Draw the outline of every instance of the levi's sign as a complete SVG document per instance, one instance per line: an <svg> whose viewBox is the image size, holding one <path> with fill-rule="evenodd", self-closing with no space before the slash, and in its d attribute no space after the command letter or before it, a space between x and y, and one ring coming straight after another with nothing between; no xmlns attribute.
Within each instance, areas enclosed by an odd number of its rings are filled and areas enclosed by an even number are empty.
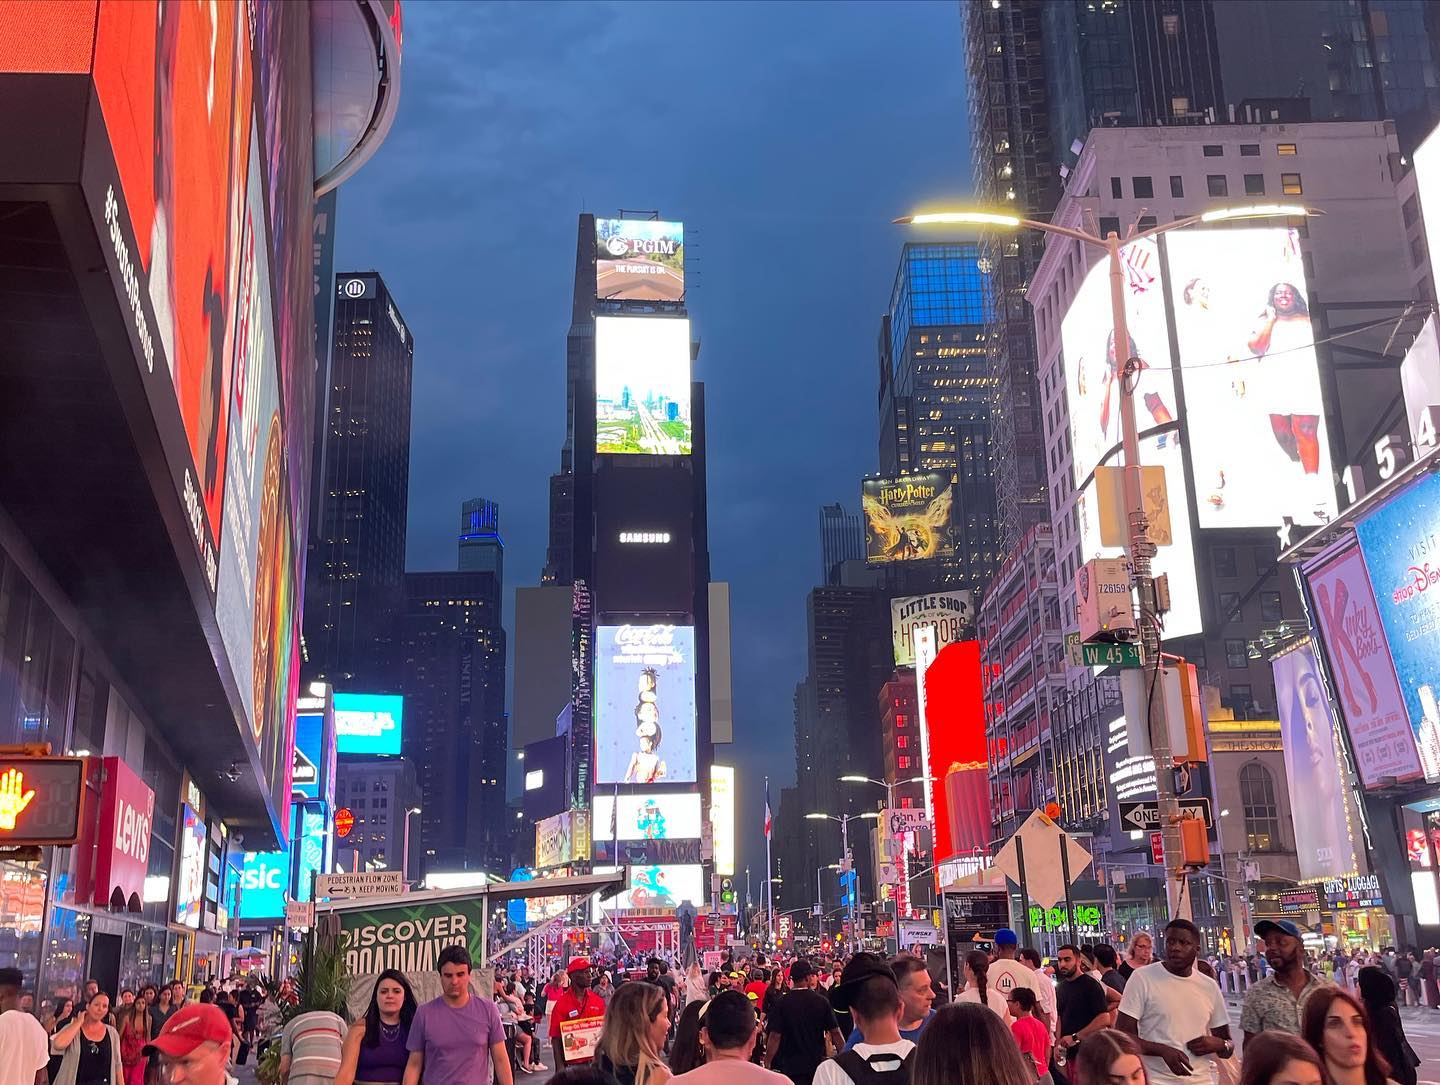
<svg viewBox="0 0 1440 1085"><path fill-rule="evenodd" d="M1128 830L1140 831L1160 829L1160 819L1158 803L1154 801L1119 802L1121 828ZM1180 816L1190 818L1202 818L1208 828L1213 825L1209 800L1205 798L1179 799Z"/></svg>

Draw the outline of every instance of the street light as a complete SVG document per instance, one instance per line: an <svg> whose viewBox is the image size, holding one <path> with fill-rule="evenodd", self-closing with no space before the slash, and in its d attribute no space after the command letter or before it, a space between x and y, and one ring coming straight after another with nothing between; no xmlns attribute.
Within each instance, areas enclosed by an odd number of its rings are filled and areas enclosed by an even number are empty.
<svg viewBox="0 0 1440 1085"><path fill-rule="evenodd" d="M404 818L402 856L402 879L408 884L410 880L408 862L410 846L410 820L412 815L421 813L421 808L417 806L406 808Z"/></svg>
<svg viewBox="0 0 1440 1085"><path fill-rule="evenodd" d="M1172 763L1168 730L1165 724L1163 698L1157 714L1155 700L1160 664L1160 633L1151 562L1157 548L1148 539L1149 525L1144 506L1134 394L1141 366L1139 357L1125 357L1119 374L1123 464L1123 493L1130 534L1125 554L1131 565L1133 586L1139 598L1143 688L1149 691L1145 706L1145 721L1155 763L1164 767ZM962 209L905 216L892 221L902 225L963 225L1035 229L1105 250L1108 262L1113 338L1117 355L1130 344L1124 300L1124 274L1120 256L1122 241L1113 229L1104 238L1078 228L977 209ZM1156 773L1159 818L1166 860L1178 864L1166 874L1167 901L1172 915L1189 915L1190 906L1184 890L1179 808L1170 771ZM1264 203L1217 208L1133 233L1123 243L1132 243L1192 225L1251 219L1310 217L1324 212L1296 204Z"/></svg>
<svg viewBox="0 0 1440 1085"><path fill-rule="evenodd" d="M886 808L894 808L893 792L895 787L916 783L924 783L933 782L935 778L923 775L896 781L879 780L860 775L844 775L838 778L841 782L854 783L866 783L881 787L886 790Z"/></svg>
<svg viewBox="0 0 1440 1085"><path fill-rule="evenodd" d="M821 812L812 812L805 815L808 820L828 820L838 822L842 830L842 865L848 863L850 867L849 873L854 877L853 889L849 908L852 934L858 931L855 910L858 904L859 892L858 871L855 870L848 843L848 824L850 820L878 820L881 815L876 811L872 810L853 815L847 813L837 816Z"/></svg>

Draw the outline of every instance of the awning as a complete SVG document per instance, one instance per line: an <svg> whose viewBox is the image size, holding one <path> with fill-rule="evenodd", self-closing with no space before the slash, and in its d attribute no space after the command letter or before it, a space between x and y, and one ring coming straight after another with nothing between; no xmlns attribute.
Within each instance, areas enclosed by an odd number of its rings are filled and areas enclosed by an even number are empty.
<svg viewBox="0 0 1440 1085"><path fill-rule="evenodd" d="M502 901L540 897L572 896L583 897L599 891L606 900L625 888L626 871L615 871L610 873L543 878L517 882L502 882L453 890L431 890L319 902L316 906L317 912L367 910L388 906L454 902L481 898Z"/></svg>

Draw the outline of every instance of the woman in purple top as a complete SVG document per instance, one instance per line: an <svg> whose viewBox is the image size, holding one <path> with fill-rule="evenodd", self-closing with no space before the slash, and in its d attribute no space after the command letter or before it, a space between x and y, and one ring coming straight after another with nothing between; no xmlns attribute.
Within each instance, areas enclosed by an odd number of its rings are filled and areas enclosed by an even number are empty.
<svg viewBox="0 0 1440 1085"><path fill-rule="evenodd" d="M407 1040L418 1006L417 1000L405 976L397 970L387 969L378 976L366 1015L351 1026L344 1043L341 1066L334 1085L398 1085L402 1082L408 1057Z"/></svg>

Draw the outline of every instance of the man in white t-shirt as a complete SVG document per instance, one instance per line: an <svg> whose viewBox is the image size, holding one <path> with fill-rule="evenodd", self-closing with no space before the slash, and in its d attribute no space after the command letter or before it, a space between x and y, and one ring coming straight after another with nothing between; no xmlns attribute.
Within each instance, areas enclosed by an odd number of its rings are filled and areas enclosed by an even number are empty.
<svg viewBox="0 0 1440 1085"><path fill-rule="evenodd" d="M18 1009L23 985L23 975L18 968L0 968L0 1085L43 1085L47 1081L46 1068L49 1057L49 1042L44 1029L34 1016Z"/></svg>
<svg viewBox="0 0 1440 1085"><path fill-rule="evenodd" d="M1028 988L1036 994L1036 1003L1033 1014L1048 1029L1051 1025L1052 1006L1047 1005L1041 997L1040 982L1049 982L1017 959L1018 937L1013 929L1001 928L996 931L991 961L987 976L987 986L997 991L1008 1000L1012 991L1017 987Z"/></svg>
<svg viewBox="0 0 1440 1085"><path fill-rule="evenodd" d="M894 972L884 959L873 953L861 952L855 954L846 965L838 983L832 988L831 1000L837 1012L848 1010L864 1038L852 1048L820 1064L814 1074L813 1085L854 1085L867 1068L876 1073L894 1072L905 1066L916 1046L913 1042L902 1037L899 1030L903 1004Z"/></svg>
<svg viewBox="0 0 1440 1085"><path fill-rule="evenodd" d="M1128 980L1118 1010L1116 1028L1137 1038L1151 1085L1213 1085L1216 1079L1215 1057L1230 1059L1236 1050L1230 1038L1228 1014L1217 984L1194 968L1200 944L1199 930L1189 920L1173 919L1165 929L1165 955L1163 960L1135 970Z"/></svg>

